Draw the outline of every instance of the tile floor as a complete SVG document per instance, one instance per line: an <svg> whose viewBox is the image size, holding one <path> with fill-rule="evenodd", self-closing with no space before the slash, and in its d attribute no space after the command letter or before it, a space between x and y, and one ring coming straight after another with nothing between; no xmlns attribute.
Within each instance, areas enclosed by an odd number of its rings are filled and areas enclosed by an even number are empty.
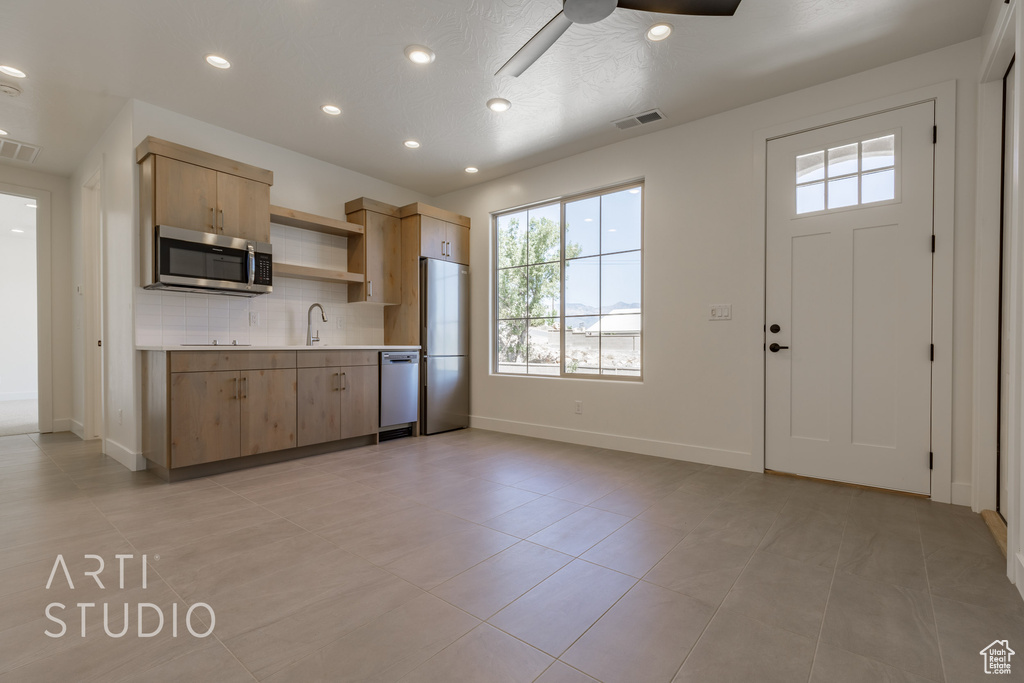
<svg viewBox="0 0 1024 683"><path fill-rule="evenodd" d="M69 434L0 438L0 681L336 681L605 683L947 681L986 680L979 651L998 637L1024 653L1024 603L1004 575L1004 560L979 517L962 508L906 497L467 429L430 438L411 439L170 485L146 473L131 473ZM212 637L189 636L184 620L189 604L208 603L217 615ZM65 557L74 588L58 568L50 590L44 587L59 554ZM208 629L209 613L196 607L191 624L198 633ZM158 635L140 639L137 630L155 631L158 607L167 620ZM56 639L61 627L44 613L50 603L68 631ZM89 575L100 561L85 554L103 557L102 587ZM121 587L118 555L128 555ZM147 555L147 583L143 589L141 554Z"/></svg>

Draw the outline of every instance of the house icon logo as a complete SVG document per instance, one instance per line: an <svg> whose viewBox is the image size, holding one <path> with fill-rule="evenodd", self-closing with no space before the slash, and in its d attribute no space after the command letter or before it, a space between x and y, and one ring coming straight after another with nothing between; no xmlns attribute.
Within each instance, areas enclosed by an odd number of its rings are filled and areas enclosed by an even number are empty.
<svg viewBox="0 0 1024 683"><path fill-rule="evenodd" d="M1011 664L1010 659L1015 653L1009 646L1007 640L996 640L984 648L980 653L984 659L984 674L1011 674Z"/></svg>

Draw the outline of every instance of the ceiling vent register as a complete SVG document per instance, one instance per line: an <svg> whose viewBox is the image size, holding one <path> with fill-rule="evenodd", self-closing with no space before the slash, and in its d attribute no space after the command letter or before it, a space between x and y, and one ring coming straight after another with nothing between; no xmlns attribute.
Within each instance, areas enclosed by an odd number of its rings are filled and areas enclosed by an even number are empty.
<svg viewBox="0 0 1024 683"><path fill-rule="evenodd" d="M659 110L656 109L634 115L629 116L613 122L614 125L621 130L625 130L639 126L652 123L663 120L665 117Z"/></svg>
<svg viewBox="0 0 1024 683"><path fill-rule="evenodd" d="M13 160L30 164L34 163L41 149L41 147L14 140L0 138L0 159L5 160Z"/></svg>

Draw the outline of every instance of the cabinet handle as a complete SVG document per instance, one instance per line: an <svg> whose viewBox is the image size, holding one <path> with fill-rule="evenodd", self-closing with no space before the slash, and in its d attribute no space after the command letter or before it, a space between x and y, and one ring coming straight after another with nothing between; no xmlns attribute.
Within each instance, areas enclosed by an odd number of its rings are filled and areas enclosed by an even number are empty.
<svg viewBox="0 0 1024 683"><path fill-rule="evenodd" d="M222 208L219 212L220 216L220 231L223 232L224 230L224 212Z"/></svg>
<svg viewBox="0 0 1024 683"><path fill-rule="evenodd" d="M446 256L451 257L451 241L447 242L447 249Z"/></svg>
<svg viewBox="0 0 1024 683"><path fill-rule="evenodd" d="M341 374L339 373L334 373L334 377L339 379L335 383L334 391L339 391L341 390L340 385L340 378Z"/></svg>
<svg viewBox="0 0 1024 683"><path fill-rule="evenodd" d="M238 399L239 397L239 381L237 377L233 378L234 386L233 400L234 399Z"/></svg>
<svg viewBox="0 0 1024 683"><path fill-rule="evenodd" d="M368 297L372 297L373 296L372 287L372 281L368 281Z"/></svg>
<svg viewBox="0 0 1024 683"><path fill-rule="evenodd" d="M344 390L348 389L347 388L347 382L346 373L341 373L342 385L341 389Z"/></svg>
<svg viewBox="0 0 1024 683"><path fill-rule="evenodd" d="M248 399L248 377L243 375L242 380L243 383L242 386L243 391L242 398Z"/></svg>
<svg viewBox="0 0 1024 683"><path fill-rule="evenodd" d="M446 244L445 240L442 240L441 245L442 243L441 254L443 257L445 254L445 244Z"/></svg>
<svg viewBox="0 0 1024 683"><path fill-rule="evenodd" d="M211 207L211 228L212 232L217 233L216 211L214 207Z"/></svg>

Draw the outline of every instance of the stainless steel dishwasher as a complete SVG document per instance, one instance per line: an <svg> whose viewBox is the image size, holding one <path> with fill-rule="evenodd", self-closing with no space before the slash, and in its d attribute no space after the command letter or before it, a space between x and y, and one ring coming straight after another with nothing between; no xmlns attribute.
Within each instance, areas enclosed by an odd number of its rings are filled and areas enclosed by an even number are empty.
<svg viewBox="0 0 1024 683"><path fill-rule="evenodd" d="M416 422L418 418L419 376L419 351L402 351L400 352L382 352L380 362L380 426L382 430L397 426Z"/></svg>

